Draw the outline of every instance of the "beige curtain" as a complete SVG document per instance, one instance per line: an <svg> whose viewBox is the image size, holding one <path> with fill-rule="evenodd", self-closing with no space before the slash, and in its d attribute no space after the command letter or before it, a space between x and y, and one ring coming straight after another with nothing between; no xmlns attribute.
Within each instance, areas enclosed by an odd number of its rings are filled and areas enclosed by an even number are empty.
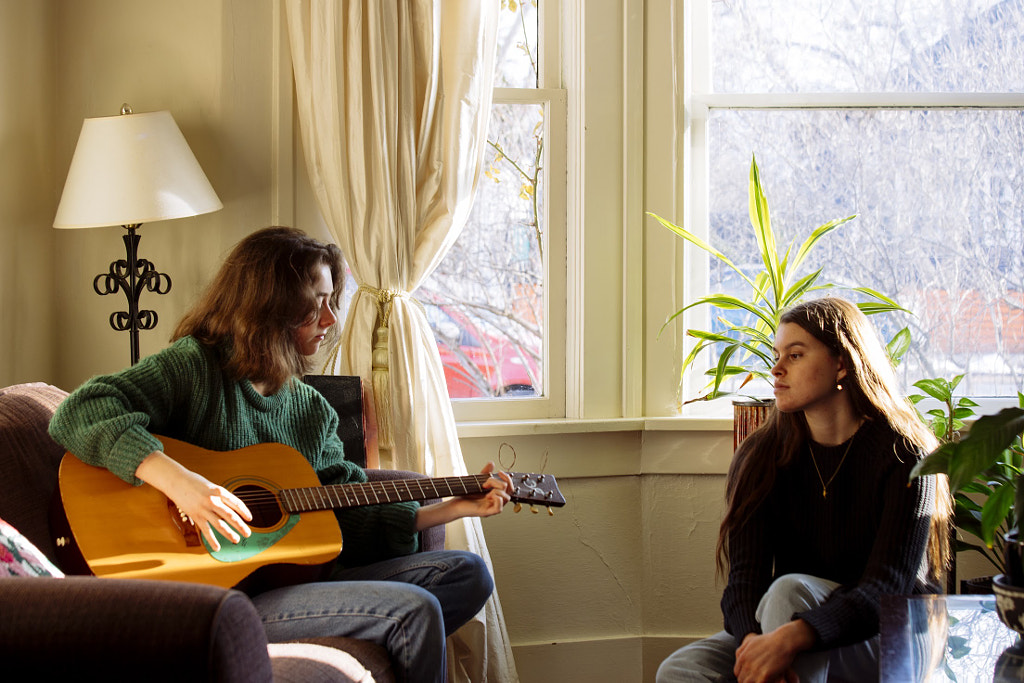
<svg viewBox="0 0 1024 683"><path fill-rule="evenodd" d="M415 470L437 477L467 474L433 334L412 293L444 257L466 222L480 172L491 102L498 0L285 0L302 140L308 171L323 217L346 258L359 287L353 298L339 343L326 371L360 376L371 381L377 416L381 466ZM481 614L449 639L449 673L451 681L518 681L498 598L495 593ZM472 550L491 563L479 519L469 519L448 525L449 547Z"/></svg>

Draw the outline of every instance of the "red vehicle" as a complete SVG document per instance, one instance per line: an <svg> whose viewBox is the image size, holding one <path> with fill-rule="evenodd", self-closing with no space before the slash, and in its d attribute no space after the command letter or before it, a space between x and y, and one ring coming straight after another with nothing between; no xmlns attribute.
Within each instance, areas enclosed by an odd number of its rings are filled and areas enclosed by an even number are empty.
<svg viewBox="0 0 1024 683"><path fill-rule="evenodd" d="M535 354L505 337L489 334L483 331L470 320L454 310L436 305L426 305L427 317L435 336L444 371L450 398L474 398L508 396L537 396L539 383L539 366Z"/></svg>

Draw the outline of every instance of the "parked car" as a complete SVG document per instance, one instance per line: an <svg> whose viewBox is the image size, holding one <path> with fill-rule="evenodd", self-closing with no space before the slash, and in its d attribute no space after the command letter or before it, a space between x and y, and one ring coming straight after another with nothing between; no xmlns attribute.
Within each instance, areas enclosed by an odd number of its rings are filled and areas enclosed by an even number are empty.
<svg viewBox="0 0 1024 683"><path fill-rule="evenodd" d="M486 332L467 317L450 307L428 304L425 308L428 320L435 335L450 398L476 398L506 396L536 396L539 383L539 363L533 354L506 337Z"/></svg>

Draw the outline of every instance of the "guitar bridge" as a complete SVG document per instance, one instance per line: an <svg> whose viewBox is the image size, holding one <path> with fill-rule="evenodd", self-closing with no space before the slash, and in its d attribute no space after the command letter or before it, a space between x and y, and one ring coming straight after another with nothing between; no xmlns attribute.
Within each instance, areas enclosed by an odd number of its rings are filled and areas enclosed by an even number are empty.
<svg viewBox="0 0 1024 683"><path fill-rule="evenodd" d="M175 503L168 498L167 501L168 512L175 527L185 540L186 547L192 547L200 545L199 533L191 519L177 507Z"/></svg>

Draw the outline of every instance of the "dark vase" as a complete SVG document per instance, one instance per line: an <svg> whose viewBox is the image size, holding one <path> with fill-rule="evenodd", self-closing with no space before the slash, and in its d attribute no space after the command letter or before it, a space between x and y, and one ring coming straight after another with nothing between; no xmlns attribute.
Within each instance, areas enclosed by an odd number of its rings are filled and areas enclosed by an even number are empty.
<svg viewBox="0 0 1024 683"><path fill-rule="evenodd" d="M1011 585L1024 587L1024 541L1020 540L1017 530L1004 534L1004 554L1006 575Z"/></svg>
<svg viewBox="0 0 1024 683"><path fill-rule="evenodd" d="M989 595L993 593L992 586L992 576L986 576L969 579L960 580L960 594L983 595Z"/></svg>
<svg viewBox="0 0 1024 683"><path fill-rule="evenodd" d="M774 399L752 399L750 400L736 400L732 401L734 409L734 452L738 446L747 436L758 428L765 420L774 404Z"/></svg>

